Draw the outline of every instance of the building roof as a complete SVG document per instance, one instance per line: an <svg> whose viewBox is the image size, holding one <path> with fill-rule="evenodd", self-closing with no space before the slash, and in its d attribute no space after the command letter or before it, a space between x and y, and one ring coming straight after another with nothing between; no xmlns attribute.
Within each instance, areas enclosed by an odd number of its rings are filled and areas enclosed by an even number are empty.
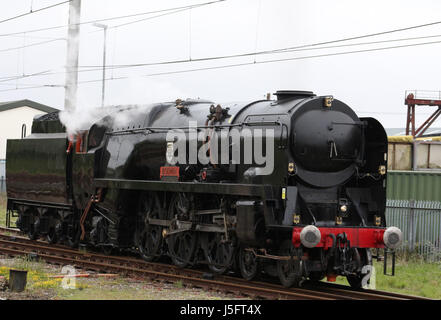
<svg viewBox="0 0 441 320"><path fill-rule="evenodd" d="M406 131L406 129L404 128L385 128L386 132L388 136L404 136ZM441 135L441 128L439 127L432 127L434 128L429 128L424 134L424 136L431 135Z"/></svg>
<svg viewBox="0 0 441 320"><path fill-rule="evenodd" d="M58 109L50 107L46 105L41 104L31 100L26 99L24 100L13 101L7 102L0 102L0 112L22 107L27 106L31 108L39 110L43 112L50 113L54 112L59 111Z"/></svg>

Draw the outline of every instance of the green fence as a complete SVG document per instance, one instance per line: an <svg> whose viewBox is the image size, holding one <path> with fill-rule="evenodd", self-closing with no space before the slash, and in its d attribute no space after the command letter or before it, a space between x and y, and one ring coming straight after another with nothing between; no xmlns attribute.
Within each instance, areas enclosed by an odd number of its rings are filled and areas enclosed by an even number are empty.
<svg viewBox="0 0 441 320"><path fill-rule="evenodd" d="M387 178L387 199L400 200L429 201L436 201L441 202L441 171L389 171Z"/></svg>
<svg viewBox="0 0 441 320"><path fill-rule="evenodd" d="M401 171L390 171L388 172L386 221L388 226L395 226L400 228L403 233L403 244L401 249L406 249L410 251L419 253L432 260L441 260L441 172Z"/></svg>

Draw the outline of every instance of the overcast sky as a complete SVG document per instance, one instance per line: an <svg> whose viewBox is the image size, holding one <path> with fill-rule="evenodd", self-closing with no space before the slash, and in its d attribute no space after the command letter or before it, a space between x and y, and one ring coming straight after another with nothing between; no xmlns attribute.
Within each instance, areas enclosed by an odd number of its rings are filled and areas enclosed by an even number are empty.
<svg viewBox="0 0 441 320"><path fill-rule="evenodd" d="M240 101L259 99L280 89L309 90L319 95L331 95L345 102L363 116L376 116L386 127L404 127L406 114L404 103L405 89L441 90L441 43L378 51L266 63L260 63L269 60L309 56L428 42L441 41L441 25L437 25L380 36L336 43L337 45L425 36L440 36L416 40L320 49L210 61L120 69L107 71L108 78L126 77L124 79L106 81L106 105L168 101L178 98L206 98L217 102ZM255 52L310 44L407 27L441 20L441 1L429 0L412 1L396 0L347 1L245 0L227 0L219 3L118 27L111 27L149 17L148 15L104 22L109 26L107 42L107 65L131 64L193 59ZM0 102L27 98L62 110L64 103L64 89L60 87L14 90L29 85L63 85L65 79L66 41L62 40L17 50L8 49L67 36L67 28L62 28L11 36L1 35L68 24L68 3L57 7L0 24ZM182 0L82 0L81 22L201 3L210 1ZM94 25L81 25L80 66L102 66L103 32ZM57 3L63 0L2 0L0 4L0 21L27 12ZM78 108L98 107L101 102L101 81L80 84L78 92ZM244 66L146 77L151 74L253 62L259 63ZM102 70L91 72L80 72L79 82L102 79ZM4 77L27 75L49 70L57 74L4 81ZM419 121L434 108L423 108ZM441 126L441 118L434 125Z"/></svg>

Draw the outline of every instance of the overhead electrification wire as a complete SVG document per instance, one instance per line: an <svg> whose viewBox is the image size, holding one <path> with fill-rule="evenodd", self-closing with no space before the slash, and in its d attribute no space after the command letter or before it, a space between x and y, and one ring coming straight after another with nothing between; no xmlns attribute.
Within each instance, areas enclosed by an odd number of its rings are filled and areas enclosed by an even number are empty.
<svg viewBox="0 0 441 320"><path fill-rule="evenodd" d="M69 1L65 1L58 3L45 7L38 9L29 11L29 12L15 16L2 20L0 20L0 24L20 18L33 14L39 12L56 7L70 2L73 0L67 0ZM23 33L22 31L21 33Z"/></svg>
<svg viewBox="0 0 441 320"><path fill-rule="evenodd" d="M199 71L237 67L250 65L284 61L300 60L350 54L366 52L379 51L402 48L429 45L441 43L441 40L438 41L424 42L385 47L348 51L331 53L327 53L316 55L275 59L259 61L247 62L217 66L197 68L185 70L170 71L159 73L154 73L146 76L151 76ZM153 66L194 62L198 62L216 60L228 58L251 56L257 53L248 53L246 54L232 55L228 56L204 58L189 60L179 60L127 65L114 65L109 69ZM299 51L317 50L322 49L336 48L361 45L385 43L399 41L421 39L428 38L441 37L441 35L431 35L433 36L418 37L397 39L349 44L323 47L304 48L283 52L284 53ZM58 72L46 71L26 76L27 77L46 76L67 73L64 71ZM102 71L102 67L89 66L90 69L79 70L78 72L85 72ZM24 78L25 76L18 76L16 77L5 77L0 83ZM121 77L114 77L105 80L118 80L130 78L130 76L125 76ZM98 80L92 80L80 82L81 83L95 82L102 81L102 79ZM263 51L256 54L266 54L273 51ZM272 53L280 53L279 51Z"/></svg>
<svg viewBox="0 0 441 320"><path fill-rule="evenodd" d="M147 12L149 13L162 12L166 11L168 12L159 15L153 16L138 20L132 21L118 25L109 27L109 29L114 29L128 25L157 18L164 16L169 15L196 8L220 2L227 0L218 0L199 4L191 5L183 7L153 11ZM98 20L89 21L77 24L79 25L84 24L89 24L101 21L106 21L112 19L119 19L126 18L132 16L145 15L148 13L141 13L143 14L138 14L111 18ZM66 38L56 38L45 41L38 42L25 46L28 47L42 45L62 40L66 40ZM15 47L0 49L0 52L4 52L22 49L25 47L21 46L19 47ZM1 37L14 36L17 34L4 34L0 36ZM63 26L55 27L53 28L60 28L67 27L67 26ZM90 33L100 32L100 30L99 30Z"/></svg>
<svg viewBox="0 0 441 320"><path fill-rule="evenodd" d="M59 38L50 37L38 36L33 36L27 35L26 37L30 39L35 39L54 40ZM14 35L4 36L7 37L22 38L22 36L23 34L19 35Z"/></svg>
<svg viewBox="0 0 441 320"><path fill-rule="evenodd" d="M66 40L66 38L55 38L57 39L53 39L34 43L23 45L24 46L6 48L4 49L0 49L0 52L7 52L16 50L20 50L25 48L37 46L46 44L63 40Z"/></svg>
<svg viewBox="0 0 441 320"><path fill-rule="evenodd" d="M329 46L313 47L309 48L304 45L287 48L245 53L239 54L228 55L208 57L188 59L143 63L130 64L108 65L105 68L112 69L127 68L151 66L174 64L179 64L193 62L198 62L237 58L250 56L286 53L305 51L329 49L345 47L378 44L403 41L417 40L441 37L441 34L437 35L426 36L405 38L376 41L354 43ZM79 72L95 71L102 70L102 66L94 65L88 66L79 66L79 68L86 68L86 70L80 70Z"/></svg>
<svg viewBox="0 0 441 320"><path fill-rule="evenodd" d="M132 78L137 77L148 77L165 75L186 73L211 70L230 68L260 64L273 63L278 62L300 60L333 56L352 54L359 53L370 52L394 49L400 48L411 47L434 44L440 44L441 41L432 41L434 42L429 42L414 44L403 45L369 49L349 51L308 56L296 57L284 58L268 60L254 62L248 62L216 66L197 68L181 70L161 72L157 73L153 73L137 76L124 76L104 79L107 81L114 80L120 80ZM81 81L80 80L79 84L84 84L89 83L100 82L103 80L101 79ZM48 86L62 86L60 85L45 85ZM29 89L27 88L16 88L19 89Z"/></svg>
<svg viewBox="0 0 441 320"><path fill-rule="evenodd" d="M113 26L110 26L109 29L115 28L119 28L125 26L130 25L141 22L153 19L160 17L169 15L185 11L189 10L194 7L187 7L189 8L185 8L171 11L167 12L157 15L150 17L144 18L137 20L127 22ZM95 31L93 32L97 32L99 31Z"/></svg>
<svg viewBox="0 0 441 320"><path fill-rule="evenodd" d="M297 52L315 50L332 49L337 48L348 47L377 44L424 39L441 37L441 34L435 35L416 37L412 37L395 39L376 41L354 43L329 46L306 48L303 45L298 47L298 49L282 50L278 49L240 54L219 56L213 57L208 57L192 59L174 60L158 62L145 63L129 64L107 65L105 69L115 70L117 69L132 68L154 66L165 65L180 64L196 62L210 61L251 56L273 54L284 54L292 52ZM20 79L24 77L49 76L50 75L66 74L66 71L55 72L54 70L50 70L30 75L25 75L4 77L0 77L0 84L2 79L6 79L5 81ZM80 66L79 73L89 72L102 71L102 66L94 66ZM433 44L431 42L427 44Z"/></svg>
<svg viewBox="0 0 441 320"><path fill-rule="evenodd" d="M122 19L151 14L164 12L177 10L182 9L188 9L208 5L221 2L228 1L226 0L215 0L217 1L212 1L204 3L190 5L178 7L163 9L158 10L139 13L127 15L118 16L107 18L91 20L72 25L80 25L91 24L99 22L103 22ZM42 28L34 29L23 31L8 33L0 34L0 37L3 37L15 35L19 35L25 33L32 33L50 30L65 28L69 27L70 25L60 25L58 26L46 27Z"/></svg>
<svg viewBox="0 0 441 320"><path fill-rule="evenodd" d="M284 58L268 60L254 62L248 62L208 67L197 68L191 69L171 71L162 72L143 75L136 77L147 77L164 75L185 73L201 71L220 69L230 68L244 66L259 64L273 63L278 62L300 60L333 56L352 54L358 53L379 51L386 50L401 48L418 46L434 44L440 44L441 41L435 41L431 42L404 45L387 47L367 49L333 53L322 54L318 55L297 57ZM80 84L96 82L102 81L102 79L93 80L83 81L79 82ZM113 78L113 80L117 80L131 78L133 78L129 76L125 76L121 77L117 77ZM110 78L105 80L111 80Z"/></svg>
<svg viewBox="0 0 441 320"><path fill-rule="evenodd" d="M3 82L22 79L27 78L44 75L50 75L52 70L44 70L46 71L41 71L30 74L26 74L19 76L8 76L0 77L0 83Z"/></svg>
<svg viewBox="0 0 441 320"><path fill-rule="evenodd" d="M436 25L441 24L441 21L436 21L434 22L407 27L368 34L340 39L309 44L304 45L305 47L316 46L359 39L364 38L371 37L393 33L398 32L406 31L414 29L427 27ZM127 18L132 17L139 16L167 11L171 11L179 9L188 8L193 8L197 6L213 4L214 3L226 1L227 0L218 0L205 3L173 8L159 10L140 13L115 17L92 20L84 22L79 23L78 25L89 24L107 21ZM56 29L69 27L69 25L62 25L60 26L56 26L43 28L24 31L10 33L4 34L0 34L0 37L3 37L16 35L20 35L24 33L31 33L43 31ZM277 49L279 50L287 50L299 47L293 47L289 48Z"/></svg>
<svg viewBox="0 0 441 320"><path fill-rule="evenodd" d="M19 90L31 89L44 88L63 88L66 86L62 85L48 84L46 85L39 85L26 87L22 87L10 89L6 89L0 90L0 92L14 91Z"/></svg>
<svg viewBox="0 0 441 320"><path fill-rule="evenodd" d="M367 42L362 43L348 44L329 46L324 47L320 45L333 43L357 39L394 32L402 31L425 26L441 23L441 21L421 25L387 31L366 35L349 38L340 39L292 47L282 48L272 50L257 52L224 56L203 58L188 60L180 60L160 62L123 65L117 65L107 66L107 68L122 68L137 67L157 65L215 60L230 58L243 57L259 54L286 53L296 51L317 50L332 48L372 44L385 43L397 41L412 40L427 38L439 37L440 35L417 37ZM214 69L225 68L248 65L283 61L296 60L338 55L382 50L425 45L440 43L440 41L430 42L397 46L351 51L347 52L329 53L320 55L279 59L226 65L178 71L165 72L147 75L148 76L189 72ZM6 81L14 80L32 76L44 76L54 74L63 74L67 72L42 72L38 74L18 76L16 77L5 77ZM83 72L96 71L90 68L100 68L97 70L102 70L102 66L82 66L82 68L89 68L88 70L81 70L78 72ZM106 80L115 80L128 78L130 77L120 77ZM220 0L204 3L209 4L227 0ZM200 6L205 4L193 5L188 7ZM96 80L92 80L81 83L93 82ZM102 81L101 79L95 81Z"/></svg>
<svg viewBox="0 0 441 320"><path fill-rule="evenodd" d="M96 20L89 21L77 24L88 24L100 21L105 21L125 18L143 15L155 13L164 12L163 14L152 16L138 20L110 27L109 29L113 28L116 29L127 25L149 20L168 15L205 6L221 2L228 1L226 0L217 0L203 3L184 6L158 10L135 14L116 17ZM38 42L18 47L14 47L10 48L0 49L0 52L6 52L10 51L23 49L29 47L41 45L50 43L62 40L67 40L64 38L58 38L49 40ZM33 75L23 75L12 77L7 77L5 81L16 80L31 76L37 76L37 73ZM0 36L13 36L16 34L5 34ZM65 26L60 26L60 28L70 26L69 25ZM50 74L57 74L59 73L53 72ZM38 75L43 75L40 72ZM62 73L67 73L65 72L59 72ZM102 70L102 67L99 68Z"/></svg>

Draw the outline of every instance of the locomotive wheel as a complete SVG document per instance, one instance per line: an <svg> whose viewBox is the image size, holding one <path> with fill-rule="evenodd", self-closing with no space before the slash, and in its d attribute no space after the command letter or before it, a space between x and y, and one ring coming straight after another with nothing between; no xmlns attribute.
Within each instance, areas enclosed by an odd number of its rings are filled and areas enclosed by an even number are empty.
<svg viewBox="0 0 441 320"><path fill-rule="evenodd" d="M39 214L32 210L28 210L30 211L29 214L34 218L30 221L32 221L29 225L29 229L27 233L28 236L30 240L35 240L38 238L39 232L40 219L38 215ZM35 216L33 215L36 214Z"/></svg>
<svg viewBox="0 0 441 320"><path fill-rule="evenodd" d="M59 216L57 215L53 218L54 220L53 226L51 226L48 233L46 237L46 239L50 244L54 244L58 242L60 239L62 235L62 223Z"/></svg>
<svg viewBox="0 0 441 320"><path fill-rule="evenodd" d="M174 264L179 267L183 268L190 264L194 255L196 246L196 235L192 232L185 231L177 234L170 235L167 239L167 243L170 256Z"/></svg>
<svg viewBox="0 0 441 320"><path fill-rule="evenodd" d="M106 255L112 255L113 251L114 251L114 247L112 246L101 246L101 248L102 252Z"/></svg>
<svg viewBox="0 0 441 320"><path fill-rule="evenodd" d="M357 289L358 289L362 288L363 284L363 279L366 275L366 273L362 273L363 270L360 270L366 265L372 265L372 255L370 250L368 249L354 249L356 250L360 250L357 252L359 252L361 260L361 266L359 266L360 271L355 274L357 275L349 275L346 277L348 282L352 288ZM369 284L370 282L368 279L366 284ZM372 272L372 270L369 271Z"/></svg>
<svg viewBox="0 0 441 320"><path fill-rule="evenodd" d="M67 243L70 247L75 248L77 248L79 244L80 240L80 232L77 232L76 235L68 235L67 238Z"/></svg>
<svg viewBox="0 0 441 320"><path fill-rule="evenodd" d="M74 221L72 226L69 226L69 231L66 236L67 243L70 247L74 248L78 247L78 246L80 242L81 230L77 221Z"/></svg>
<svg viewBox="0 0 441 320"><path fill-rule="evenodd" d="M251 280L255 278L258 274L260 269L259 267L259 263L256 256L255 255L252 251L245 250L245 248L241 247L239 251L239 266L242 277L247 280Z"/></svg>
<svg viewBox="0 0 441 320"><path fill-rule="evenodd" d="M207 233L202 236L202 246L204 250L205 257L209 264L209 269L215 273L221 274L226 272L230 267L232 265L235 251L235 247L233 241L227 241L223 240L223 234L217 233Z"/></svg>
<svg viewBox="0 0 441 320"><path fill-rule="evenodd" d="M285 287L299 286L302 277L297 274L296 272L294 263L297 263L291 259L289 260L277 260L277 271L280 282ZM295 256L295 249L292 245L291 240L284 240L281 246L279 255L284 256ZM299 267L302 267L302 263L303 262L299 261Z"/></svg>
<svg viewBox="0 0 441 320"><path fill-rule="evenodd" d="M191 231L184 231L167 236L166 240L168 251L173 263L177 266L182 268L191 263L196 250L197 236L195 232ZM168 220L177 219L188 219L190 211L190 202L187 196L182 193L173 195L168 213Z"/></svg>
<svg viewBox="0 0 441 320"><path fill-rule="evenodd" d="M152 218L155 219L163 219L164 216L158 195L154 193L154 194L142 194L138 212L139 221L137 226L136 239L136 243L141 257L145 260L150 262L160 257L162 245L162 227L157 225L150 225L148 219Z"/></svg>
<svg viewBox="0 0 441 320"><path fill-rule="evenodd" d="M312 271L314 272L310 272L309 277L310 280L316 282L320 281L321 280L325 277L325 273L321 271Z"/></svg>

